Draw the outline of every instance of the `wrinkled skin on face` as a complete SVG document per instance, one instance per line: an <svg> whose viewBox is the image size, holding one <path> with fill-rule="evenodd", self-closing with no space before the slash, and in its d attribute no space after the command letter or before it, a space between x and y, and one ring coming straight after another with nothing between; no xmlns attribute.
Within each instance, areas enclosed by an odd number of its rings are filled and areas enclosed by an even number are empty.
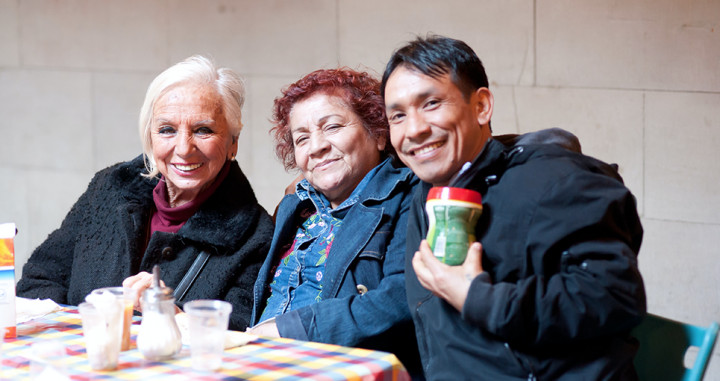
<svg viewBox="0 0 720 381"><path fill-rule="evenodd" d="M193 200L200 192L211 184L227 161L233 158L237 150L237 137L233 137L223 113L223 107L220 95L210 86L202 84L183 84L171 89L156 101L151 123L151 137L152 153L158 169L165 178L171 206L178 206Z"/></svg>

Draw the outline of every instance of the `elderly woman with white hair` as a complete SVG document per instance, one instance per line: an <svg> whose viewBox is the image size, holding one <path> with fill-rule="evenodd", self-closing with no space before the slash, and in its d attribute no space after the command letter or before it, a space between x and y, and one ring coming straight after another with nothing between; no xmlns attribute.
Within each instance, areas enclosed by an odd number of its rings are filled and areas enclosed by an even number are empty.
<svg viewBox="0 0 720 381"><path fill-rule="evenodd" d="M177 307L193 299L219 299L233 303L230 329L244 330L249 322L253 302L252 289L259 269L268 251L273 231L272 219L258 203L249 183L235 160L241 126L241 110L244 100L243 81L230 69L217 67L205 57L193 56L167 69L150 84L141 112L139 125L144 153L131 161L116 164L97 173L84 193L71 209L59 229L53 232L32 254L23 270L23 275L17 286L17 295L32 298L50 298L59 303L77 305L95 288L124 285L141 290L149 286L151 269L156 264L160 265L164 284L175 289Z"/></svg>

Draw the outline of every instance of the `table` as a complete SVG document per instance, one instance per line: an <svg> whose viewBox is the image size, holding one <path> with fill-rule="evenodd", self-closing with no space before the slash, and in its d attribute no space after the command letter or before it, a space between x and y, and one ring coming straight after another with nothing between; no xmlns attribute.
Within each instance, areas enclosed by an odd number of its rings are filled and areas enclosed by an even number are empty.
<svg viewBox="0 0 720 381"><path fill-rule="evenodd" d="M135 347L135 335L131 349L120 354L118 369L111 371L94 371L90 369L85 350L80 317L76 308L68 307L63 310L18 326L18 338L8 339L3 343L0 379L30 379L31 345L35 342L46 340L58 340L64 344L67 356L62 361L65 374L72 380L123 379L137 380L158 378L176 380L380 380L410 380L409 375L394 354L384 352L304 341L260 337L243 346L225 350L222 368L215 372L194 371L191 367L189 348L185 346L175 359L162 362L148 362Z"/></svg>

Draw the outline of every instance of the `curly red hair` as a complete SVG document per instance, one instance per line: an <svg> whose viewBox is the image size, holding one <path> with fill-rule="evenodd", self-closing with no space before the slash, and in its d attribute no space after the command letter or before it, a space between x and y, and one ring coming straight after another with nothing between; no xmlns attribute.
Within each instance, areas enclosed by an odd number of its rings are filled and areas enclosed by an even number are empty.
<svg viewBox="0 0 720 381"><path fill-rule="evenodd" d="M276 145L275 149L277 156L282 160L286 170L296 168L293 141L289 124L289 114L296 103L318 93L324 93L340 97L362 121L363 125L370 135L375 138L384 137L387 143L382 154L383 158L394 153L389 136L389 127L386 116L384 102L380 94L380 85L379 81L366 72L360 72L346 68L323 69L312 72L301 79L282 90L282 96L275 99L274 104L272 122L275 126L270 130L274 135Z"/></svg>

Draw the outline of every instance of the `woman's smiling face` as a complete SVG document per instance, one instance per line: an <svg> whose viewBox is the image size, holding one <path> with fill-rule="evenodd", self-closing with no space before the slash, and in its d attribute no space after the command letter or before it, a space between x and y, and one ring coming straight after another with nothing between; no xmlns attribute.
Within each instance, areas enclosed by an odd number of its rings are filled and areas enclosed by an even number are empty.
<svg viewBox="0 0 720 381"><path fill-rule="evenodd" d="M180 85L171 89L156 101L152 118L151 135L152 152L159 171L165 178L171 205L178 206L193 200L200 192L211 184L224 165L226 161L232 158L237 150L237 137L233 137L224 116L222 99L215 89L208 85L188 83Z"/></svg>
<svg viewBox="0 0 720 381"><path fill-rule="evenodd" d="M289 125L292 135L296 165L313 187L327 197L333 209L347 199L365 175L381 162L381 152L385 146L385 138L373 138L363 124L361 119L340 97L323 93L317 93L295 104L289 115Z"/></svg>

